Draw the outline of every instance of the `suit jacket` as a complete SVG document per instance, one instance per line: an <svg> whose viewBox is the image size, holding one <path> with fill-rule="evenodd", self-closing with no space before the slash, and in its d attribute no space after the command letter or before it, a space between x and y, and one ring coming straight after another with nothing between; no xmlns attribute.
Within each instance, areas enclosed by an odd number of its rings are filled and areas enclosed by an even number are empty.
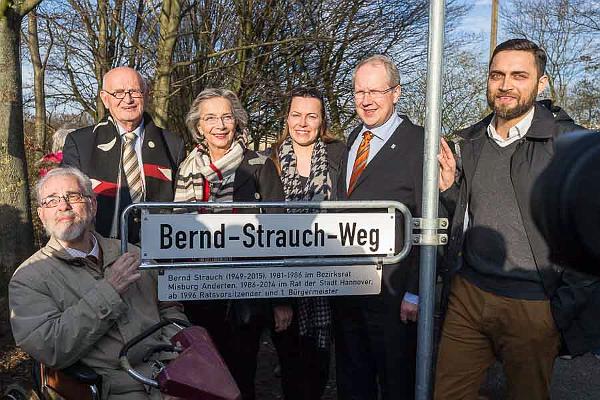
<svg viewBox="0 0 600 400"><path fill-rule="evenodd" d="M415 125L405 116L401 116L402 122L381 149L368 164L359 178L352 193L348 195L346 189L347 156L343 161L337 189L338 193L338 200L387 200L398 201L406 205L414 217L421 215L422 193L422 181L424 138L424 128ZM408 257L398 264L383 266L382 294L385 301L400 302L406 291L418 294L418 249L413 248ZM400 251L404 235L401 215L396 226L396 251ZM349 152L355 140L362 140L358 136L361 130L362 125L354 129L348 137L347 148Z"/></svg>
<svg viewBox="0 0 600 400"><path fill-rule="evenodd" d="M77 167L92 180L93 189L97 196L98 208L96 219L96 230L105 237L120 237L120 214L125 207L132 203L124 174L120 174L122 145L121 136L114 120L109 117L95 125L74 131L67 136L63 150L63 160L61 165ZM181 138L155 125L149 114L144 114L144 140L142 144L142 157L145 185L145 201L172 201L174 197L175 177L177 169L185 154L184 142ZM138 227L130 225L129 241L135 243L139 242Z"/></svg>

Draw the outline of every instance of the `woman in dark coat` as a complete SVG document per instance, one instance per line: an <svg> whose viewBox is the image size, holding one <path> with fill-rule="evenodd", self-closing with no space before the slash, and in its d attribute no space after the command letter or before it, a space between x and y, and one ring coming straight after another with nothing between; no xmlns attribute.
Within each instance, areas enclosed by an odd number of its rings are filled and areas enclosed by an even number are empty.
<svg viewBox="0 0 600 400"><path fill-rule="evenodd" d="M333 200L341 165L346 152L346 145L335 138L328 130L323 98L316 89L300 87L293 90L288 98L286 122L283 133L277 143L273 146L271 157L280 173L286 201L312 201ZM286 400L298 399L309 400L319 399L322 395L328 379L331 337L331 310L327 296L326 297L300 298L293 302L293 312L291 328L284 330L275 329L273 338L280 360L283 392Z"/></svg>
<svg viewBox="0 0 600 400"><path fill-rule="evenodd" d="M228 202L283 201L283 195L281 183L272 160L246 148L246 135L247 115L236 95L232 91L224 89L205 89L196 97L186 118L186 123L197 145L179 167L174 201L183 202ZM289 305L277 304L265 299L246 300L227 300L191 301L184 304L186 314L192 323L206 328L210 334L240 389L244 400L255 399L254 383L258 350L262 331L273 324L286 327L287 315L292 313ZM239 209L232 212L260 213L259 209Z"/></svg>

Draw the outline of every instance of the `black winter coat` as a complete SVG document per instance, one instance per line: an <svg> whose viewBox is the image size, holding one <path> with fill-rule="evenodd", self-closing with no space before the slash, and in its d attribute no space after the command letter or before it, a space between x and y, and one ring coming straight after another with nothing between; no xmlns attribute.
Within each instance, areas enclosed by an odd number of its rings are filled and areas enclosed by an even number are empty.
<svg viewBox="0 0 600 400"><path fill-rule="evenodd" d="M525 137L520 140L511 159L510 175L528 239L536 262L543 277L543 283L548 293L553 293L557 288L561 273L556 265L544 269L548 256L548 248L541 234L535 226L529 209L531 188L537 177L549 163L553 153L553 139L560 134L581 128L570 119L555 121L552 112L540 104L536 104L532 124ZM451 275L462 267L462 253L464 238L464 224L472 182L483 146L487 139L487 128L494 115L489 115L480 122L458 133L463 140L460 144L461 150L461 167L458 180L447 190L441 194L441 200L452 216L449 245L444 267Z"/></svg>
<svg viewBox="0 0 600 400"><path fill-rule="evenodd" d="M554 139L559 135L584 128L576 124L564 111L548 102L536 102L532 124L525 137L520 140L511 159L511 178L524 226L546 295L551 300L553 316L568 351L576 355L591 349L594 344L600 345L600 321L596 311L588 310L589 314L595 314L591 319L583 314L587 306L593 304L591 295L600 296L600 283L595 279L547 263L549 250L541 234L535 225L530 210L531 188L539 175L551 160L554 150ZM449 278L462 267L463 261L462 254L465 228L464 223L470 195L470 188L487 133L487 128L494 115L490 115L476 124L456 134L462 138L459 177L452 187L441 194L441 200L451 217L450 241L442 269ZM595 336L597 340L591 340L588 336Z"/></svg>

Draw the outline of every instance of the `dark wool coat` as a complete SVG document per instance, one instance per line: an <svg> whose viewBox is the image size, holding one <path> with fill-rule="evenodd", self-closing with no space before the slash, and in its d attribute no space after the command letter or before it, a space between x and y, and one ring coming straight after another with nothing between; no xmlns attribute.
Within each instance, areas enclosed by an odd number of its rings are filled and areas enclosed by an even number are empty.
<svg viewBox="0 0 600 400"><path fill-rule="evenodd" d="M236 202L277 201L284 201L285 197L279 176L272 160L251 150L246 149L241 163L235 173L233 199ZM261 210L253 209L240 209L239 213L259 213ZM266 210L262 212L281 212L281 208L279 211L271 210Z"/></svg>
<svg viewBox="0 0 600 400"><path fill-rule="evenodd" d="M62 166L72 166L78 168L92 180L93 188L97 196L98 208L96 219L96 230L105 237L119 237L120 213L131 201L125 175L121 176L119 188L122 143L117 126L110 116L96 125L76 130L67 136L63 150ZM142 158L145 183L146 201L173 201L176 171L185 154L184 142L180 137L157 126L148 114L144 114L144 139L142 145ZM129 240L134 243L138 242L138 228L131 226Z"/></svg>
<svg viewBox="0 0 600 400"><path fill-rule="evenodd" d="M595 289L599 284L597 280L564 269L557 265L547 264L549 249L541 234L535 225L530 210L531 189L536 179L550 161L554 152L554 139L559 135L584 128L575 123L564 111L548 102L538 102L535 106L533 121L525 137L519 141L512 157L510 173L524 226L545 292L551 302L553 315L568 350L576 355L592 344L584 330L596 329L596 344L600 346L600 319L578 321L585 315L581 313L592 301L592 293L600 296L600 291ZM464 238L464 225L470 192L470 188L487 134L487 128L494 115L490 115L476 124L456 134L462 139L460 144L461 161L459 171L459 178L452 187L441 194L442 202L451 215L450 241L442 270L449 278L461 268L463 263L462 254ZM444 304L447 297L450 279L446 280Z"/></svg>

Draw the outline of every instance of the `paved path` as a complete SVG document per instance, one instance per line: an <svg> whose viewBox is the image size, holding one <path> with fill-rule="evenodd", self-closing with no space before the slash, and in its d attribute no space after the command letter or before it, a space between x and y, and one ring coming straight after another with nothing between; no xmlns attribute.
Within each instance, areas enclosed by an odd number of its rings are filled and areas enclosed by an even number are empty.
<svg viewBox="0 0 600 400"><path fill-rule="evenodd" d="M555 366L552 388L552 400L600 400L600 361L590 354L570 360L557 359ZM259 359L259 369L257 379L257 400L282 400L279 382L279 378L273 374L273 369L277 365L276 354L272 345L268 339L263 342ZM506 400L506 384L500 364L496 364L490 370L486 382L482 388L480 400ZM332 367L329 383L322 400L333 400L337 399L335 387L335 374Z"/></svg>
<svg viewBox="0 0 600 400"><path fill-rule="evenodd" d="M570 360L566 360L558 359L555 365L552 386L552 400L600 400L600 360L589 354ZM498 364L491 369L486 383L482 391L488 400L500 400L506 398L505 382L501 368L502 367Z"/></svg>

